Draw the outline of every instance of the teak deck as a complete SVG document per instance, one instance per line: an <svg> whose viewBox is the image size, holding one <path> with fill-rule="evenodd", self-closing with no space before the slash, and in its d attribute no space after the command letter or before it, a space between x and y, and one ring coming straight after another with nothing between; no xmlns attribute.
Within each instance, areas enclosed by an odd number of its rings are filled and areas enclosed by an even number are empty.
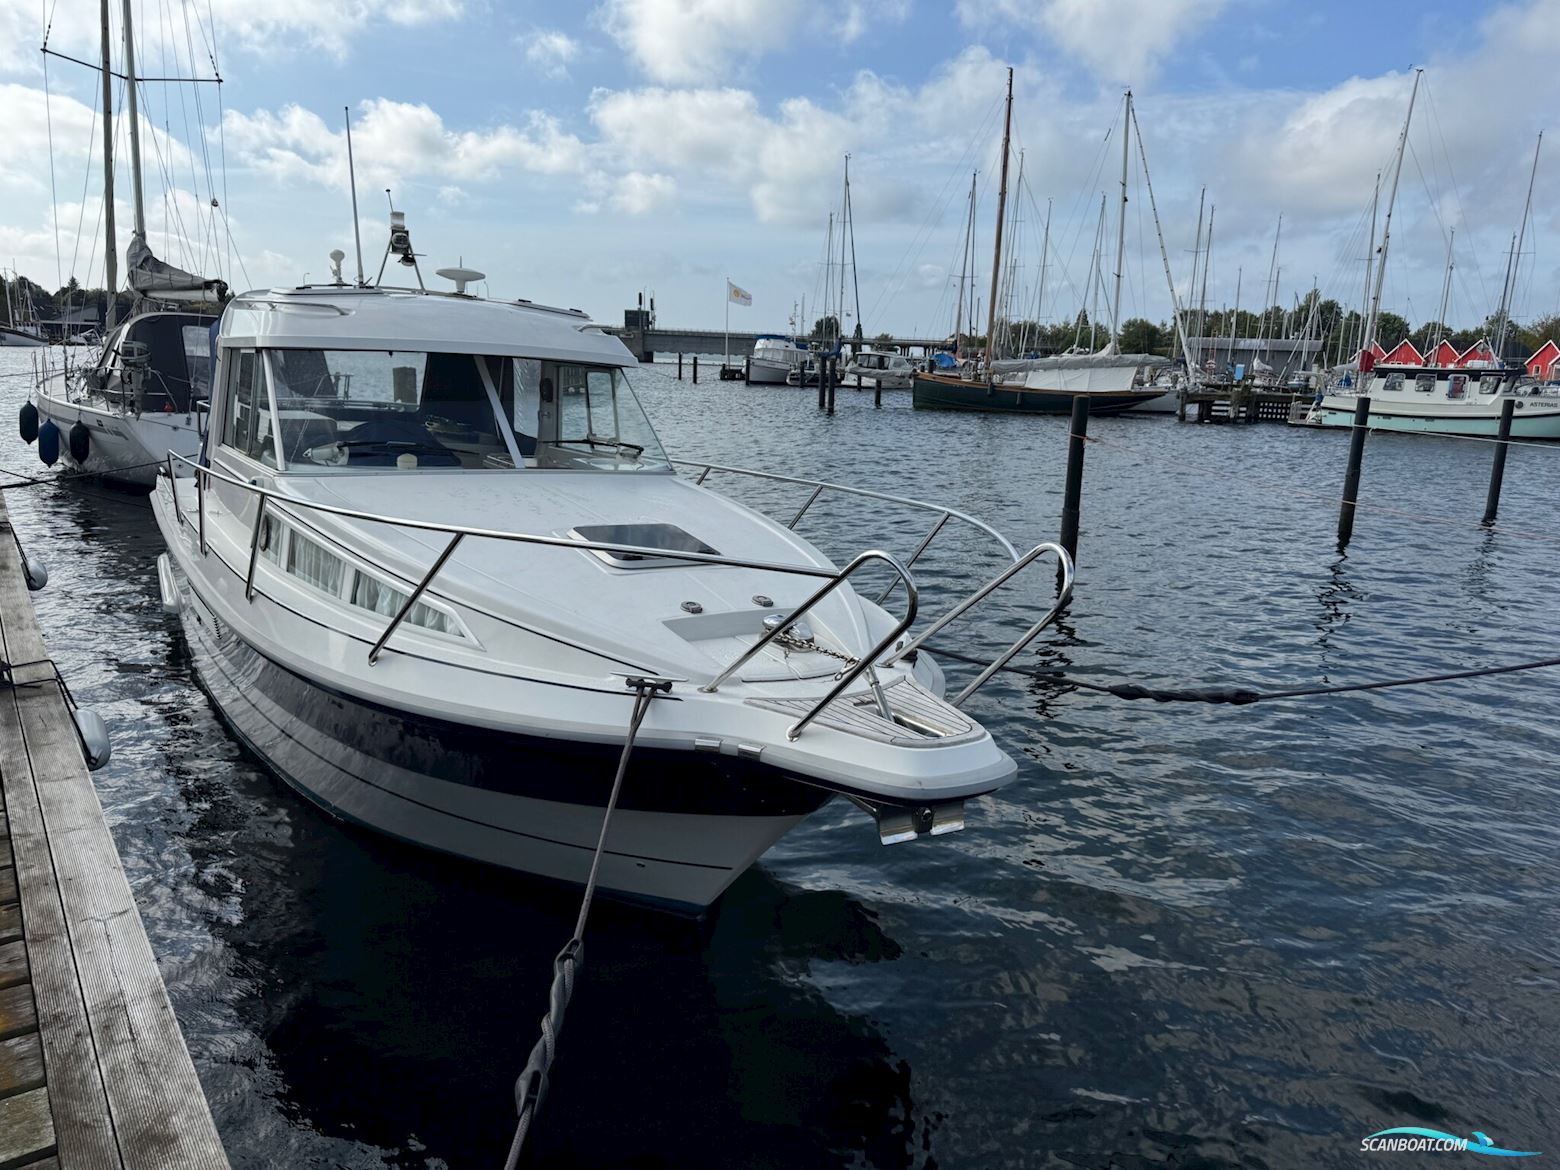
<svg viewBox="0 0 1560 1170"><path fill-rule="evenodd" d="M15 666L10 686L0 685L0 1040L0 1170L227 1170L228 1164L85 764L69 712L39 631L3 500L0 496L0 657Z"/></svg>

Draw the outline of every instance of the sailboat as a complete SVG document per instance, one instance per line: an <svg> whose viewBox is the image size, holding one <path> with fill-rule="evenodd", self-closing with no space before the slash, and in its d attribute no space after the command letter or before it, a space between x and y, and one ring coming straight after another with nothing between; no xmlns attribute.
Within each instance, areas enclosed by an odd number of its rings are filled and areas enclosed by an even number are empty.
<svg viewBox="0 0 1560 1170"><path fill-rule="evenodd" d="M117 251L114 216L112 70L109 34L109 0L101 0L102 41L105 273L108 295L102 348L96 361L86 368L70 365L46 370L31 401L22 406L21 429L25 440L37 439L40 458L50 466L62 457L68 467L126 486L150 488L169 451L189 457L199 452L212 372L211 329L228 294L225 282L193 275L156 257L147 242L131 0L123 1L124 59L135 222L126 257L128 283L137 301L128 318L116 327ZM168 310L153 306L187 303L187 310Z"/></svg>
<svg viewBox="0 0 1560 1170"><path fill-rule="evenodd" d="M1483 341L1455 358L1444 352L1452 347L1438 341L1427 360L1415 361L1411 346L1380 355L1374 340L1389 248L1392 217L1421 71L1416 73L1398 145L1380 247L1375 264L1374 287L1362 333L1362 345L1356 366L1294 423L1298 425L1328 428L1352 428L1359 397L1369 395L1368 429L1422 433L1481 436L1497 436L1505 403L1513 400L1512 436L1560 440L1560 388L1531 381L1524 366L1503 361L1518 263L1530 213L1542 138L1541 132L1535 150L1521 226L1513 244L1497 316L1501 325L1493 345ZM1440 317L1444 319L1452 258L1449 250Z"/></svg>
<svg viewBox="0 0 1560 1170"><path fill-rule="evenodd" d="M30 291L13 267L10 279L6 281L6 297L7 325L0 325L0 347L40 347L48 344L39 325L37 312Z"/></svg>
<svg viewBox="0 0 1560 1170"><path fill-rule="evenodd" d="M1117 256L1111 340L1100 352L1003 360L997 350L998 279L1002 270L1003 220L1006 202L1012 107L1012 71L1009 67L992 273L992 291L988 311L988 348L985 361L973 371L917 373L913 382L913 401L916 408L1059 414L1070 413L1076 396L1087 395L1091 414L1119 413L1160 396L1162 389L1143 385L1144 370L1171 364L1158 355L1121 353L1119 342L1121 290L1125 240L1125 215L1132 112L1130 91L1126 96Z"/></svg>

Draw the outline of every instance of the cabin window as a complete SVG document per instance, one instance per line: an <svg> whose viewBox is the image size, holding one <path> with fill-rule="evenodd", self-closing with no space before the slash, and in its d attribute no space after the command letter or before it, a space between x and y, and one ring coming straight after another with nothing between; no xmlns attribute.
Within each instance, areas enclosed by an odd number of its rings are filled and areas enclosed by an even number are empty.
<svg viewBox="0 0 1560 1170"><path fill-rule="evenodd" d="M230 365L229 391L223 427L223 444L254 459L274 463L274 456L268 459L271 431L267 395L257 353L252 350L239 350Z"/></svg>
<svg viewBox="0 0 1560 1170"><path fill-rule="evenodd" d="M1425 374L1415 375L1415 388L1417 392L1426 393L1433 393L1436 387L1436 379L1435 374Z"/></svg>
<svg viewBox="0 0 1560 1170"><path fill-rule="evenodd" d="M1498 393L1503 378L1497 374L1484 374L1479 377L1478 392L1482 395L1488 395Z"/></svg>
<svg viewBox="0 0 1560 1170"><path fill-rule="evenodd" d="M541 363L538 380L535 459L527 464L544 469L641 470L664 470L667 466L666 456L623 371L617 368L545 362ZM517 414L519 431L528 432L532 426L527 418Z"/></svg>
<svg viewBox="0 0 1560 1170"><path fill-rule="evenodd" d="M290 534L287 551L287 572L328 594L339 597L345 567L342 561L313 540L295 531Z"/></svg>
<svg viewBox="0 0 1560 1170"><path fill-rule="evenodd" d="M1447 392L1450 399L1465 399L1468 376L1464 374L1452 374L1449 379Z"/></svg>
<svg viewBox="0 0 1560 1170"><path fill-rule="evenodd" d="M1395 372L1387 374L1384 384L1383 389L1387 391L1400 391L1403 389L1405 380L1404 375L1400 372Z"/></svg>
<svg viewBox="0 0 1560 1170"><path fill-rule="evenodd" d="M352 604L383 616L393 618L407 601L409 593L383 582L368 574L358 571L355 575L351 598ZM457 637L466 637L455 617L420 601L407 614L405 623L435 632Z"/></svg>
<svg viewBox="0 0 1560 1170"><path fill-rule="evenodd" d="M184 325L181 332L192 396L196 398L209 398L211 387L211 336L209 327L201 325Z"/></svg>

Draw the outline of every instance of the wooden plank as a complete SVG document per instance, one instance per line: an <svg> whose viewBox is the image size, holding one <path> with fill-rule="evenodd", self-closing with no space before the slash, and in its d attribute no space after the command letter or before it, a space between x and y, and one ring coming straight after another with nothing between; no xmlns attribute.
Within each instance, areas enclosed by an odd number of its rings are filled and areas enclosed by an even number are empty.
<svg viewBox="0 0 1560 1170"><path fill-rule="evenodd" d="M13 903L17 902L18 896L16 878L14 867L7 865L0 867L0 904Z"/></svg>
<svg viewBox="0 0 1560 1170"><path fill-rule="evenodd" d="M0 782L5 794L25 932L32 965L32 986L52 1110L59 1137L58 1154L70 1170L122 1170L71 944L47 834L18 713L17 696L29 691L0 691ZM4 501L0 498L0 645L8 661L29 661L43 654L4 515Z"/></svg>
<svg viewBox="0 0 1560 1170"><path fill-rule="evenodd" d="M25 982L29 976L29 967L25 943L19 940L0 945L0 988L4 988Z"/></svg>
<svg viewBox="0 0 1560 1170"><path fill-rule="evenodd" d="M0 715L15 719L20 735L9 735L0 717L0 773L7 771L4 744L22 743L33 778L32 792L46 838L69 948L79 980L88 1030L76 1047L94 1049L119 1157L125 1170L178 1166L183 1170L229 1170L226 1158L85 765L74 728L57 687L13 688L9 704L0 695ZM0 631L10 662L44 657L17 558L3 555L11 543L0 534ZM28 785L17 796L7 779L6 786L23 897L30 889L21 826ZM48 1048L48 1014L40 991L38 1003L51 1090L56 1090L55 1054ZM83 1163L66 1148L68 1128L55 1100L62 1163L76 1170ZM28 942L33 940L34 918L31 904L23 902ZM82 1102L90 1107L84 1121L96 1126L95 1101ZM41 956L34 954L34 982L40 984Z"/></svg>
<svg viewBox="0 0 1560 1170"><path fill-rule="evenodd" d="M36 1031L0 1041L0 1099L44 1086L44 1070L41 1043Z"/></svg>
<svg viewBox="0 0 1560 1170"><path fill-rule="evenodd" d="M56 1152L55 1139L47 1088L38 1088L29 1092L0 1100L0 1170L10 1170L27 1165Z"/></svg>
<svg viewBox="0 0 1560 1170"><path fill-rule="evenodd" d="M19 905L0 906L0 944L21 940L23 930Z"/></svg>
<svg viewBox="0 0 1560 1170"><path fill-rule="evenodd" d="M6 1039L23 1033L36 1031L37 1021L31 985L24 983L0 991L0 1039Z"/></svg>

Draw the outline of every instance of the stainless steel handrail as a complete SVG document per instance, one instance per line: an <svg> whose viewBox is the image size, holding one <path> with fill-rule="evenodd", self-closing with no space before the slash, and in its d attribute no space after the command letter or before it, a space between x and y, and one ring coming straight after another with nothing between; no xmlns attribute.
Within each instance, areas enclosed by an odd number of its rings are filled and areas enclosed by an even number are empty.
<svg viewBox="0 0 1560 1170"><path fill-rule="evenodd" d="M837 684L786 732L788 740L794 741L809 724L862 674L873 667L880 655L913 624L918 611L918 592L907 570L892 556L880 550L866 550L857 556L837 575L796 608L781 622L767 629L763 635L707 684L699 688L703 693L714 693L719 686L866 564L877 561L888 564L904 584L907 594L907 613L889 633L841 674Z"/></svg>
<svg viewBox="0 0 1560 1170"><path fill-rule="evenodd" d="M701 469L694 482L702 485L711 470L815 488L814 493L788 526L794 528L822 491L834 491L906 506L920 510L943 514L971 525L994 539L1010 559L1016 561L1020 558L1017 550L1001 533L983 521L960 511L920 500L853 486L701 461L670 459L672 466ZM924 543L915 556L926 548Z"/></svg>
<svg viewBox="0 0 1560 1170"><path fill-rule="evenodd" d="M1013 564L955 606L900 650L895 652L883 665L890 666L920 649L928 640L989 596L1009 580L1046 552L1055 552L1059 563L1061 578L1057 599L1043 617L1023 634L956 696L949 702L956 707L979 689L1026 647L1054 620L1071 596L1074 580L1074 563L1064 547L1052 542L1045 542L1036 546Z"/></svg>
<svg viewBox="0 0 1560 1170"><path fill-rule="evenodd" d="M774 572L827 579L826 584L789 616L785 623L770 631L704 689L711 691L775 637L812 608L865 563L875 560L888 562L905 586L909 600L907 616L871 652L846 671L840 683L787 733L792 739L906 631L917 613L918 595L907 570L888 554L873 550L860 555L843 570L737 559L716 554L705 554L519 533L388 516L343 507L283 497L256 484L200 465L197 461L170 451L166 468L172 487L176 479L176 462L193 467L197 480L216 479L261 497L251 537L245 584L245 598L252 600L263 519L268 506L282 511L292 508L446 534L453 537L420 580L369 652L369 664L375 664L388 640L401 625L464 538L471 537L588 551L599 551ZM204 528L205 491L200 491L198 505L201 510L200 525ZM179 523L186 523L175 497L173 506Z"/></svg>

